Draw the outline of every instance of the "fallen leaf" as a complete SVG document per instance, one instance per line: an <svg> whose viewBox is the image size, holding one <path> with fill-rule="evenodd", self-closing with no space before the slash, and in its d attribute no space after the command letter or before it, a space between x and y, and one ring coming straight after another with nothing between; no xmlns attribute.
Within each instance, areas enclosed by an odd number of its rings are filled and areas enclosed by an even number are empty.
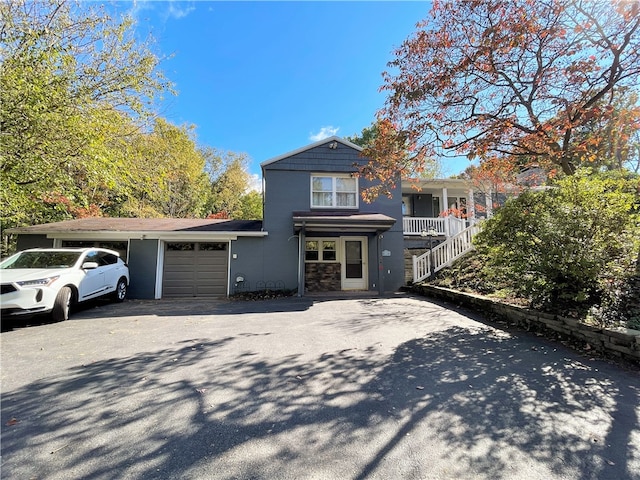
<svg viewBox="0 0 640 480"><path fill-rule="evenodd" d="M19 419L18 421L15 417L13 417L5 424L8 426L13 426L19 423Z"/></svg>

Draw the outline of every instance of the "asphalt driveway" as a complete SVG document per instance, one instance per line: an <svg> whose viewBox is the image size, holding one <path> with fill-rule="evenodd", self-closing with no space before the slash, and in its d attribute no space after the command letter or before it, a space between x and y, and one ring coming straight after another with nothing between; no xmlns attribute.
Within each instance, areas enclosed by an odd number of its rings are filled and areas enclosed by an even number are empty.
<svg viewBox="0 0 640 480"><path fill-rule="evenodd" d="M583 356L531 334L498 329L471 315L417 298L401 296L391 298L289 299L256 302L158 301L128 301L122 304L103 304L77 313L67 322L19 328L1 333L2 413L2 479L440 479L640 479L640 373Z"/></svg>

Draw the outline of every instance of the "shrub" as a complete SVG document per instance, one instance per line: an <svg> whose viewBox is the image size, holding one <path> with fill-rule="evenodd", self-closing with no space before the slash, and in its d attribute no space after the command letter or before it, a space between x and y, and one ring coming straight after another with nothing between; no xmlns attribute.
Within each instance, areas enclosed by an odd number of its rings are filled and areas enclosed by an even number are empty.
<svg viewBox="0 0 640 480"><path fill-rule="evenodd" d="M600 310L613 311L615 305L623 304L627 295L623 287L634 274L640 249L640 185L638 176L621 172L596 173L585 171L559 181L553 188L543 191L527 191L506 203L485 225L475 241L479 253L486 258L485 268L489 270L488 278L507 279L510 288L518 295L530 299L531 306L565 314L584 315L591 307L599 306Z"/></svg>

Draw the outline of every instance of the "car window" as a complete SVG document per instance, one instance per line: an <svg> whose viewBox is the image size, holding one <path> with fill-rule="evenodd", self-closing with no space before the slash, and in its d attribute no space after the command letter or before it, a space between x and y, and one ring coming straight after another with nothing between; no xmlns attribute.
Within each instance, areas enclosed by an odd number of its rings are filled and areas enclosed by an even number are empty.
<svg viewBox="0 0 640 480"><path fill-rule="evenodd" d="M99 256L100 258L100 265L111 265L117 263L117 261L118 257L116 255L105 252L100 252Z"/></svg>
<svg viewBox="0 0 640 480"><path fill-rule="evenodd" d="M78 252L22 252L11 262L7 262L2 265L3 269L36 268L68 268L73 266L77 261L80 255Z"/></svg>
<svg viewBox="0 0 640 480"><path fill-rule="evenodd" d="M86 255L84 262L95 262L101 267L116 264L118 260L118 256L107 252L99 251L91 251Z"/></svg>
<svg viewBox="0 0 640 480"><path fill-rule="evenodd" d="M98 264L99 265L101 265L100 259L99 252L93 251L87 254L84 260L85 264L87 262L94 262Z"/></svg>

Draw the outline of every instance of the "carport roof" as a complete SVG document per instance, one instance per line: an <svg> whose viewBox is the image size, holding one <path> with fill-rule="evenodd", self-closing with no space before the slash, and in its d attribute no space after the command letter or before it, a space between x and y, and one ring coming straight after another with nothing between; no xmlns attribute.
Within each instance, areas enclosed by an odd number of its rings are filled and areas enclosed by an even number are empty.
<svg viewBox="0 0 640 480"><path fill-rule="evenodd" d="M90 218L78 219L11 229L7 232L14 234L48 234L83 233L99 233L103 232L116 233L178 233L182 232L189 233L203 232L220 233L232 233L242 236L262 235L262 221L258 220L203 219L167 218L126 218L96 217Z"/></svg>

